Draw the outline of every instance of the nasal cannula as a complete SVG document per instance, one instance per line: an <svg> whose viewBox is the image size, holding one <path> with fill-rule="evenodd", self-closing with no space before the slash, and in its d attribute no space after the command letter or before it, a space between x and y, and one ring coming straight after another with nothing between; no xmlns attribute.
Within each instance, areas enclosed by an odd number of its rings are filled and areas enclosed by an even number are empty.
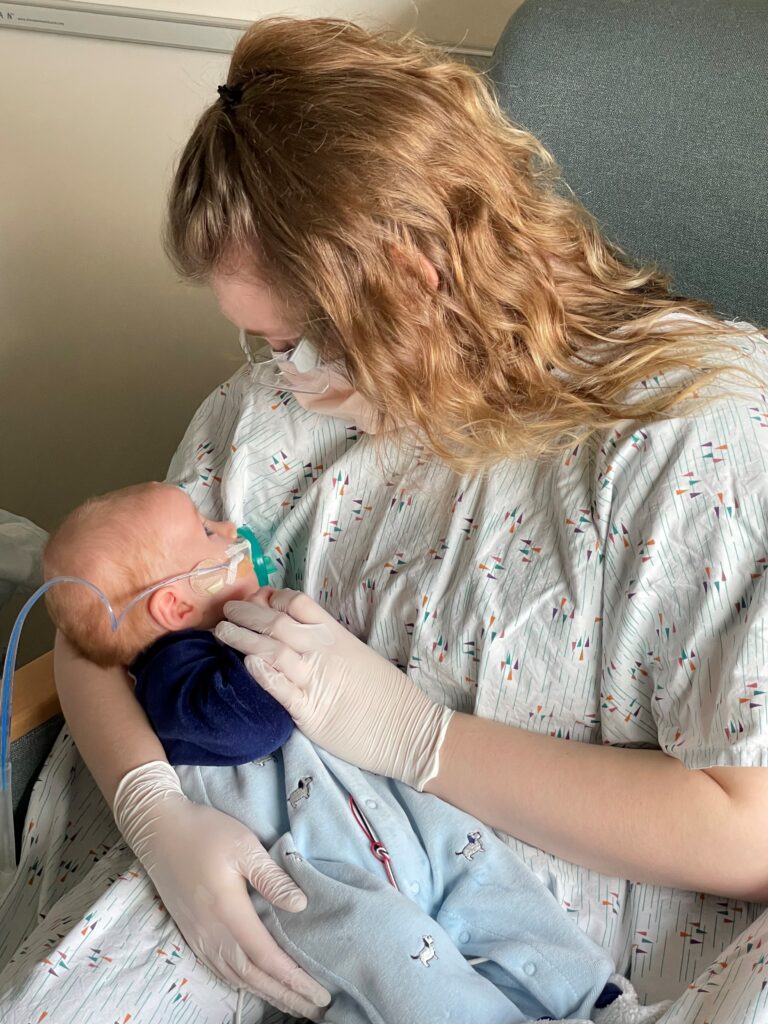
<svg viewBox="0 0 768 1024"><path fill-rule="evenodd" d="M0 716L0 897L11 882L16 869L15 838L11 781L10 733L13 681L18 645L23 626L29 612L40 597L53 587L61 583L80 584L89 588L105 607L113 631L118 629L130 610L156 590L186 580L195 585L195 589L214 593L226 584L234 582L238 565L246 558L250 558L259 584L266 587L269 583L269 576L277 570L271 559L265 555L261 545L253 531L245 525L237 530L238 539L226 551L227 561L220 563L201 562L191 570L162 580L146 588L133 597L117 615L106 594L94 583L77 576L57 576L43 583L25 602L12 628L4 661L2 680L2 708Z"/></svg>

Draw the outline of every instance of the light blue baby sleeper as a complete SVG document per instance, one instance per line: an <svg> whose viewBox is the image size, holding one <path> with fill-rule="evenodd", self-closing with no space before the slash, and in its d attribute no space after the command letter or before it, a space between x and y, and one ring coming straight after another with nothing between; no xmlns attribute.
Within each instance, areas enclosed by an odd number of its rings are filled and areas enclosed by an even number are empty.
<svg viewBox="0 0 768 1024"><path fill-rule="evenodd" d="M279 911L253 895L260 916L280 945L334 995L326 1020L338 1024L437 1024L441 1022L507 1024L543 1017L588 1017L614 966L605 952L575 925L535 874L486 825L435 797L363 771L319 749L296 730L279 752L265 760L232 767L176 766L186 795L231 814L252 829L308 896L308 908L299 914ZM394 889L349 806L351 794L389 855L399 892ZM472 967L465 958L487 957L487 962Z"/></svg>

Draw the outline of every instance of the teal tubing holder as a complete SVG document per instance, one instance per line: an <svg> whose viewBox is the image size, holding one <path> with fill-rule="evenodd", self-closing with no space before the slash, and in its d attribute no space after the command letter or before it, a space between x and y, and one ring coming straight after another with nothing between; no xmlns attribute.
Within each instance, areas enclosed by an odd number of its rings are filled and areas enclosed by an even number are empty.
<svg viewBox="0 0 768 1024"><path fill-rule="evenodd" d="M261 544L253 531L248 526L243 526L237 529L237 535L247 541L251 548L251 557L255 573L260 586L269 586L269 576L278 570L272 560L264 554Z"/></svg>

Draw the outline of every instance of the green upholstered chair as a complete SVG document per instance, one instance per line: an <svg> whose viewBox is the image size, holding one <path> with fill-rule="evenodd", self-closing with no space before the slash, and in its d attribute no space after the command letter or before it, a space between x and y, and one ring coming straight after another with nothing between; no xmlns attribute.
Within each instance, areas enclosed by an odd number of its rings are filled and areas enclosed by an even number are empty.
<svg viewBox="0 0 768 1024"><path fill-rule="evenodd" d="M506 115L539 138L556 158L571 189L600 222L607 237L638 262L654 262L672 275L675 292L709 300L718 312L765 328L768 323L768 3L764 0L527 0L511 17L494 52L490 72Z"/></svg>

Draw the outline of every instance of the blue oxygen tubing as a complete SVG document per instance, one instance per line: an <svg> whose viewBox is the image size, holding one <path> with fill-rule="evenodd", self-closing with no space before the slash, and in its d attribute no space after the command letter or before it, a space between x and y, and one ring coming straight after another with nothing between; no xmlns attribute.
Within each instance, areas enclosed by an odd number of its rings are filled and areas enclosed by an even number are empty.
<svg viewBox="0 0 768 1024"><path fill-rule="evenodd" d="M54 586L63 582L83 584L93 591L106 606L114 629L118 627L122 616L116 617L107 596L95 585L81 577L55 577L39 586L24 604L12 628L4 661L2 681L2 713L0 717L0 896L11 880L16 867L15 837L11 783L10 734L13 682L18 647L22 629L28 614L39 598Z"/></svg>
<svg viewBox="0 0 768 1024"><path fill-rule="evenodd" d="M233 561L229 561L213 565L199 566L192 570L162 580L146 588L131 599L118 615L104 592L95 584L83 578L74 576L58 576L47 581L37 588L24 604L12 628L4 661L2 680L2 712L0 718L0 897L3 892L6 875L11 876L16 867L15 842L11 784L10 734L13 682L17 653L21 632L28 614L40 597L53 587L61 583L85 584L105 606L113 632L118 629L128 612L149 595L159 589L191 578L217 574L230 569ZM237 536L248 545L253 568L260 586L268 586L270 575L277 570L271 559L266 556L254 532L248 526L237 529Z"/></svg>

